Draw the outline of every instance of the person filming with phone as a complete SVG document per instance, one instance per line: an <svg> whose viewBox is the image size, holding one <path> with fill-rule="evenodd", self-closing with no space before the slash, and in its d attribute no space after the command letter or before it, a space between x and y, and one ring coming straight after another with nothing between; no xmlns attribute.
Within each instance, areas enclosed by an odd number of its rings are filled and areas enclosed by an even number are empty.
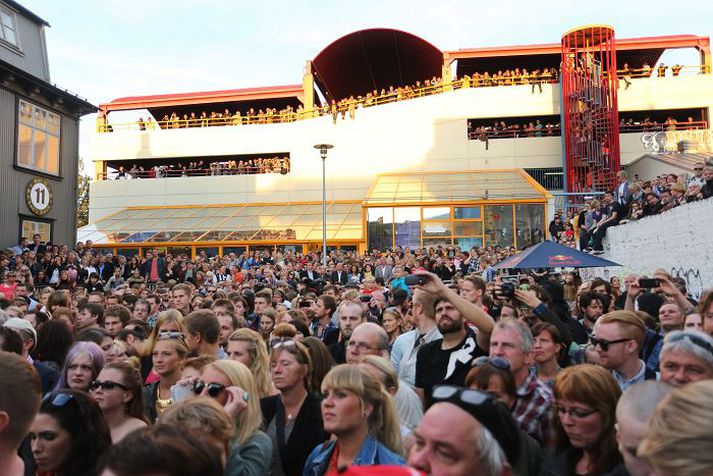
<svg viewBox="0 0 713 476"><path fill-rule="evenodd" d="M460 296L457 291L446 286L437 275L424 271L418 271L413 275L407 276L406 284L415 286L419 289L436 296L434 304L437 327L443 337L423 345L418 352L416 362L415 386L417 392L428 408L432 404L431 397L433 387L440 384L463 386L473 359L487 354L490 343L490 335L495 324L494 319L477 306Z"/></svg>

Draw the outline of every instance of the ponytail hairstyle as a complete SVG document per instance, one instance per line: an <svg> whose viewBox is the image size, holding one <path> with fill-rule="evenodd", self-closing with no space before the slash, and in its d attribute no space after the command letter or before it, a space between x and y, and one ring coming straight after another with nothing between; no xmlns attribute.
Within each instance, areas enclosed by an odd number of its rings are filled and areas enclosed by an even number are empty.
<svg viewBox="0 0 713 476"><path fill-rule="evenodd" d="M123 383L133 395L133 398L125 404L126 408L126 415L136 418L148 423L144 414L143 389L143 381L140 369L140 360L136 357L131 357L125 360L112 362L103 367L106 369L113 369L121 372Z"/></svg>
<svg viewBox="0 0 713 476"><path fill-rule="evenodd" d="M379 442L395 453L403 455L404 453L398 418L393 398L385 389L381 382L371 375L368 370L359 365L351 364L343 364L335 367L326 375L322 383L322 393L329 389L338 389L347 390L357 395L362 403L362 408L368 403L374 408L368 418L369 433Z"/></svg>

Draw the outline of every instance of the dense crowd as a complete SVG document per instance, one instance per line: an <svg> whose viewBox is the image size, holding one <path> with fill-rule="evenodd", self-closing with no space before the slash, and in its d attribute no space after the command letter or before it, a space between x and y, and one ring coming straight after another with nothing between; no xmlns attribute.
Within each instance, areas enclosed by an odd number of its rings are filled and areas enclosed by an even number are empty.
<svg viewBox="0 0 713 476"><path fill-rule="evenodd" d="M652 180L641 180L637 175L630 181L627 172L621 170L617 175L617 189L606 193L601 197L588 197L581 209L570 209L565 213L558 209L549 225L549 236L555 241L598 254L603 253L602 241L609 227L634 221L650 216L657 215L683 205L713 197L713 166L701 162L694 165L694 175L689 177L685 174L662 174Z"/></svg>
<svg viewBox="0 0 713 476"><path fill-rule="evenodd" d="M290 169L290 158L285 156L276 156L224 161L199 160L190 162L186 165L180 162L166 165L156 165L148 168L134 163L129 170L120 165L113 178L117 180L128 179L155 178L201 176L258 174L275 173L286 174Z"/></svg>
<svg viewBox="0 0 713 476"><path fill-rule="evenodd" d="M39 234L2 253L0 295L0 450L4 474L79 475L313 475L336 474L529 475L677 475L713 473L713 367L713 292L694 301L684 281L658 269L653 275L583 281L577 271L539 270L523 273L494 270L494 263L515 253L515 249L403 248L365 253L331 251L325 266L316 254L254 251L220 257L173 255L149 251L142 257L111 256L87 243L71 248L44 243Z"/></svg>

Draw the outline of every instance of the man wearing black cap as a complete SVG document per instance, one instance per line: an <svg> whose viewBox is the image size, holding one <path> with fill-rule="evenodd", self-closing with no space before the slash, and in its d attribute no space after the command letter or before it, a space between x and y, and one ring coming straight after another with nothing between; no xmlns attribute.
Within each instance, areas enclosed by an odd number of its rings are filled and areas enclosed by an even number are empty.
<svg viewBox="0 0 713 476"><path fill-rule="evenodd" d="M440 386L434 388L432 395L433 404L426 413L414 433L415 443L409 452L408 465L432 476L469 476L474 475L507 476L512 475L511 467L516 463L520 447L520 441L517 426L508 410L488 393L454 386Z"/></svg>

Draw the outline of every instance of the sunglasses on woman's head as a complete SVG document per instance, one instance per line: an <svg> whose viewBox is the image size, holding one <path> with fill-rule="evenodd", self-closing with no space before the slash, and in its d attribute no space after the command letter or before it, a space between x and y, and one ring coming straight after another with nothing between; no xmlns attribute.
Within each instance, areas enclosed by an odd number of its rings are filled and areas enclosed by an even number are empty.
<svg viewBox="0 0 713 476"><path fill-rule="evenodd" d="M164 339L172 339L185 340L185 336L180 332L174 331L160 331L158 334L157 339L161 340Z"/></svg>
<svg viewBox="0 0 713 476"><path fill-rule="evenodd" d="M68 392L62 392L56 393L49 394L43 399L43 403L49 401L53 406L58 407L62 407L66 405L70 401L74 398L72 394Z"/></svg>
<svg viewBox="0 0 713 476"><path fill-rule="evenodd" d="M194 394L199 395L206 389L209 396L213 398L217 397L226 387L225 385L214 382L210 383L206 383L201 380L197 380L194 384L193 389Z"/></svg>
<svg viewBox="0 0 713 476"><path fill-rule="evenodd" d="M89 387L91 391L95 391L100 388L105 391L110 391L116 388L120 388L124 390L129 390L128 387L120 383L108 380L104 381L96 380L91 383Z"/></svg>
<svg viewBox="0 0 713 476"><path fill-rule="evenodd" d="M496 357L490 358L486 356L482 356L473 360L472 365L474 367L479 367L484 365L489 364L497 368L505 370L510 370L510 363L505 359L501 357Z"/></svg>

